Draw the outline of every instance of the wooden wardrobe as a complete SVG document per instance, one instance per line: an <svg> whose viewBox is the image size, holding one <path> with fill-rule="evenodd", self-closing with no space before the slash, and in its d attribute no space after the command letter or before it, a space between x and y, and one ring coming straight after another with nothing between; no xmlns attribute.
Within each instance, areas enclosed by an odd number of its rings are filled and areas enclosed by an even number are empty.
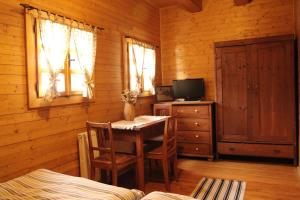
<svg viewBox="0 0 300 200"><path fill-rule="evenodd" d="M234 41L220 42L215 43L216 61L217 99L217 150L218 154L238 155L268 157L283 158L293 159L295 164L297 163L296 136L296 76L294 52L294 35L281 36Z"/></svg>

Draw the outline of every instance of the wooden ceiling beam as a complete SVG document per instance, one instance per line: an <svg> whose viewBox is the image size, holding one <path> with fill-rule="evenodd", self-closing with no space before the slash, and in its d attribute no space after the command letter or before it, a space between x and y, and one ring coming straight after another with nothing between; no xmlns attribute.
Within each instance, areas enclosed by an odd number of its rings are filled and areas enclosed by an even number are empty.
<svg viewBox="0 0 300 200"><path fill-rule="evenodd" d="M202 0L177 0L178 5L179 5L190 12L194 13L196 12L200 12L202 9Z"/></svg>
<svg viewBox="0 0 300 200"><path fill-rule="evenodd" d="M239 6L244 5L245 5L251 2L251 0L234 0L235 5Z"/></svg>

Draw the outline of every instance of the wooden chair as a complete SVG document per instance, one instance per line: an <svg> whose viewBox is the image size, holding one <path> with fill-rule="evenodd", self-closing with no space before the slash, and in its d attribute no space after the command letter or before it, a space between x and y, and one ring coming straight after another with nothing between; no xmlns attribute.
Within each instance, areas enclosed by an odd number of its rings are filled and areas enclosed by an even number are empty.
<svg viewBox="0 0 300 200"><path fill-rule="evenodd" d="M162 103L160 104L154 104L153 109L153 115L156 116L172 116L172 108L171 104L166 103ZM163 140L163 135L159 135L161 136L154 137L147 140L146 143L153 145L156 144L153 142L160 142L160 144Z"/></svg>
<svg viewBox="0 0 300 200"><path fill-rule="evenodd" d="M167 191L170 191L169 170L169 161L173 161L173 171L175 179L176 181L177 179L177 144L176 127L176 123L175 118L171 117L169 118L168 118L165 124L164 131L163 140L162 145L155 149L151 151L147 152L145 152L145 158L148 159L157 160L161 160L162 162L164 178L165 186Z"/></svg>
<svg viewBox="0 0 300 200"><path fill-rule="evenodd" d="M111 171L112 177L112 184L117 186L118 172L127 169L133 165L136 165L137 161L136 157L137 156L123 153L115 153L115 147L111 125L111 123L104 123L86 122L87 131L88 135L89 150L89 154L91 166L91 179L95 180L95 174L96 168L104 170ZM96 136L96 140L97 141L93 142L92 137L92 132L95 131ZM136 169L136 181L137 179L137 167ZM98 156L97 156L95 152L98 152Z"/></svg>
<svg viewBox="0 0 300 200"><path fill-rule="evenodd" d="M165 103L161 103L159 104L154 104L153 109L153 115L158 116L172 116L172 108L171 104Z"/></svg>

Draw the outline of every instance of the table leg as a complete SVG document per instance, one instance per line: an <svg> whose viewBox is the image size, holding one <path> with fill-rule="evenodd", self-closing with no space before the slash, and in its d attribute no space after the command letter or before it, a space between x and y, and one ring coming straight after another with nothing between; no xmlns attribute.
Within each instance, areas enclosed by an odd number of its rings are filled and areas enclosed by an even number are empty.
<svg viewBox="0 0 300 200"><path fill-rule="evenodd" d="M137 162L138 180L138 189L142 190L143 192L145 189L144 170L144 156L143 139L143 135L141 134L137 134L136 137L136 144Z"/></svg>

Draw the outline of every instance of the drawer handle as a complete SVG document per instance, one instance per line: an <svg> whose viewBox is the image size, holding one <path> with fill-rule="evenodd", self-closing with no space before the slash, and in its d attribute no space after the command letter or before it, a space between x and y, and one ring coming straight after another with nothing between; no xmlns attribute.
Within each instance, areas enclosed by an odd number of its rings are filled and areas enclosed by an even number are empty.
<svg viewBox="0 0 300 200"><path fill-rule="evenodd" d="M199 123L197 122L193 123L196 125L194 126L199 126Z"/></svg>
<svg viewBox="0 0 300 200"><path fill-rule="evenodd" d="M197 151L200 149L198 147L194 149Z"/></svg>
<svg viewBox="0 0 300 200"><path fill-rule="evenodd" d="M276 149L272 151L277 154L281 152L280 150Z"/></svg>
<svg viewBox="0 0 300 200"><path fill-rule="evenodd" d="M199 138L199 135L195 135L195 138Z"/></svg>
<svg viewBox="0 0 300 200"><path fill-rule="evenodd" d="M198 109L195 109L194 112L197 113L199 112Z"/></svg>
<svg viewBox="0 0 300 200"><path fill-rule="evenodd" d="M235 148L234 147L230 147L229 150L231 151L235 151Z"/></svg>

